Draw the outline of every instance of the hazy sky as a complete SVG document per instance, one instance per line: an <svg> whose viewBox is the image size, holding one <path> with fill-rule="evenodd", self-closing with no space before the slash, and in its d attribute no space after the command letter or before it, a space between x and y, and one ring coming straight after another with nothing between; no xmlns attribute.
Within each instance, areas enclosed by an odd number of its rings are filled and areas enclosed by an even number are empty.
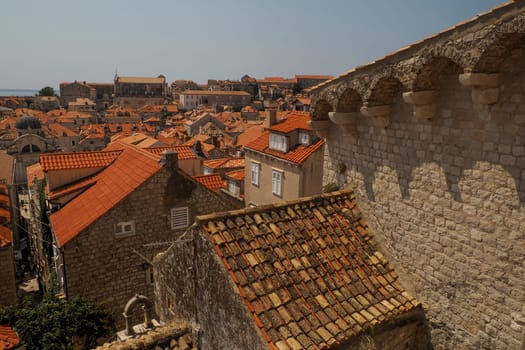
<svg viewBox="0 0 525 350"><path fill-rule="evenodd" d="M296 74L326 74L337 75L469 18L500 4L502 0L184 0L47 0L2 0L0 15L0 88L40 88L48 84L58 89L59 82L78 80L101 82L111 82L116 70L122 76L156 76L164 73L169 83L177 79L190 79L204 84L208 78L223 79L239 79L245 73L257 78L268 76L292 77Z"/></svg>

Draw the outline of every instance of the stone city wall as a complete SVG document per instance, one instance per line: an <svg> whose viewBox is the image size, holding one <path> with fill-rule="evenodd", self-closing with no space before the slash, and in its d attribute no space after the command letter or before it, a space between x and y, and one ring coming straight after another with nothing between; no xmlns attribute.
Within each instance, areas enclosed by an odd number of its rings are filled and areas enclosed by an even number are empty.
<svg viewBox="0 0 525 350"><path fill-rule="evenodd" d="M312 95L313 116L312 126L327 139L324 164L324 184L333 182L342 187L348 186L354 189L364 213L382 247L401 276L404 285L423 303L432 332L434 349L523 349L525 342L525 67L525 10L522 2L516 2L365 66L358 68L314 89Z"/></svg>

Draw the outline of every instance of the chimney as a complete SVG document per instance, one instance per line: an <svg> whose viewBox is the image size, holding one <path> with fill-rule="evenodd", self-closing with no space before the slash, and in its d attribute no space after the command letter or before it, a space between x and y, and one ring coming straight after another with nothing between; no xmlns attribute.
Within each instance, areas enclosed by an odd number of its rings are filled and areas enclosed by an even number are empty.
<svg viewBox="0 0 525 350"><path fill-rule="evenodd" d="M272 107L270 107L266 109L266 127L268 127L268 128L275 124L277 121L277 109Z"/></svg>
<svg viewBox="0 0 525 350"><path fill-rule="evenodd" d="M160 163L163 167L164 166L173 171L177 171L178 169L178 153L173 150L166 150L162 152Z"/></svg>

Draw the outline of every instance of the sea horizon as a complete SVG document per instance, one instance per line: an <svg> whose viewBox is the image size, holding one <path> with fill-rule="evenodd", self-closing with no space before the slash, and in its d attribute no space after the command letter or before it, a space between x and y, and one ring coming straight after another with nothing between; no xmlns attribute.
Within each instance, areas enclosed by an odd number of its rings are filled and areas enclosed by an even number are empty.
<svg viewBox="0 0 525 350"><path fill-rule="evenodd" d="M0 88L0 97L13 96L34 96L38 93L39 89L16 89Z"/></svg>

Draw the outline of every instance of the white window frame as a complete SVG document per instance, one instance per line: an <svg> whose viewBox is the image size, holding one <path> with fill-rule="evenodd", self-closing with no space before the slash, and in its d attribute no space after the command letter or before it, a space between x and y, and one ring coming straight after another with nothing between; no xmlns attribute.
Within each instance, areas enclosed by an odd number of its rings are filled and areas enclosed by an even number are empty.
<svg viewBox="0 0 525 350"><path fill-rule="evenodd" d="M270 133L269 140L269 149L274 150L282 152L287 152L288 150L288 145L287 136L275 133Z"/></svg>
<svg viewBox="0 0 525 350"><path fill-rule="evenodd" d="M310 140L311 138L309 133L308 132L300 131L299 134L299 143L301 143L303 145L307 146L310 144Z"/></svg>
<svg viewBox="0 0 525 350"><path fill-rule="evenodd" d="M133 235L136 233L135 228L135 220L130 220L132 221L120 222L114 225L114 235L117 237L125 237Z"/></svg>
<svg viewBox="0 0 525 350"><path fill-rule="evenodd" d="M260 171L261 167L260 163L251 161L251 184L257 186L259 186L260 175Z"/></svg>
<svg viewBox="0 0 525 350"><path fill-rule="evenodd" d="M272 193L277 196L282 197L283 181L284 173L282 170L278 169L272 169Z"/></svg>
<svg viewBox="0 0 525 350"><path fill-rule="evenodd" d="M228 192L236 196L239 196L240 190L240 189L236 181L234 180L228 180Z"/></svg>
<svg viewBox="0 0 525 350"><path fill-rule="evenodd" d="M189 208L187 207L179 207L177 208L172 208L170 217L171 229L173 230L188 227L189 225Z"/></svg>

